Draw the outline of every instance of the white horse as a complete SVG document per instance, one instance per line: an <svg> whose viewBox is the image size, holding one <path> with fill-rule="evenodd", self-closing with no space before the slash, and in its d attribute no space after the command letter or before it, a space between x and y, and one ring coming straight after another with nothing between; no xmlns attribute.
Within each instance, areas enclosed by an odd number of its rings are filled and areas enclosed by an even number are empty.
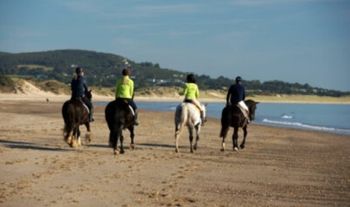
<svg viewBox="0 0 350 207"><path fill-rule="evenodd" d="M191 153L193 153L193 149L196 150L197 148L197 143L199 139L199 135L202 123L199 110L194 104L190 103L182 103L177 106L175 114L175 152L179 152L178 143L180 135L184 126L187 126L189 131L190 149ZM206 120L206 109L205 105L202 104L203 114L203 120ZM196 133L196 140L194 146L193 145L193 133L194 129Z"/></svg>

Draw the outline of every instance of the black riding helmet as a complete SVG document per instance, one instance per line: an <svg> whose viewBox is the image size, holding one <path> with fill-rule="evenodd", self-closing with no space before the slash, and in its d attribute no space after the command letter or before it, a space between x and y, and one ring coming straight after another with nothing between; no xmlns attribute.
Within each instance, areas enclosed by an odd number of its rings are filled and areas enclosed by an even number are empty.
<svg viewBox="0 0 350 207"><path fill-rule="evenodd" d="M242 78L239 76L237 76L235 80L237 84L238 83L242 81Z"/></svg>
<svg viewBox="0 0 350 207"><path fill-rule="evenodd" d="M186 80L188 83L196 83L196 82L195 78L193 74L188 74Z"/></svg>
<svg viewBox="0 0 350 207"><path fill-rule="evenodd" d="M83 72L83 68L79 67L77 67L75 71L77 75L79 75Z"/></svg>

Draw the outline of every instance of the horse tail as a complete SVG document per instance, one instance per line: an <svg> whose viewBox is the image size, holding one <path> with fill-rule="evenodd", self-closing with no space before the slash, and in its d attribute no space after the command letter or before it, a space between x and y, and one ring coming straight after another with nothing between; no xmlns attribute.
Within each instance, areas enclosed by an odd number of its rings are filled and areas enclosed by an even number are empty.
<svg viewBox="0 0 350 207"><path fill-rule="evenodd" d="M64 125L63 132L64 136L66 136L70 133L73 128L74 114L74 110L72 110L72 106L68 100L67 102L65 102L62 108L62 114L64 121Z"/></svg>
<svg viewBox="0 0 350 207"><path fill-rule="evenodd" d="M226 137L227 134L229 129L230 124L230 120L231 121L229 117L232 112L231 112L229 107L226 106L222 111L221 118L221 124L220 137Z"/></svg>
<svg viewBox="0 0 350 207"><path fill-rule="evenodd" d="M188 113L187 106L184 104L180 105L179 105L176 110L175 121L176 133L179 133L183 127L186 123L188 118Z"/></svg>

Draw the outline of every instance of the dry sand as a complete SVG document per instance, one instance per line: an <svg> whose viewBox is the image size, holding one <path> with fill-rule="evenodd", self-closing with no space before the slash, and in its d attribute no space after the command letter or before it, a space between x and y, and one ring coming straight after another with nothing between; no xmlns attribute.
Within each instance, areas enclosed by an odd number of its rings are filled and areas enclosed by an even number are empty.
<svg viewBox="0 0 350 207"><path fill-rule="evenodd" d="M140 125L136 130L136 150L127 149L125 154L115 157L108 145L108 130L104 118L104 107L96 107L96 121L91 125L94 136L91 143L78 149L72 149L64 143L62 135L63 122L60 112L62 102L47 102L41 101L0 100L0 206L214 206L350 206L350 137L324 133L266 127L250 124L246 148L238 152L231 151L232 141L227 138L227 151L221 152L219 134L220 124L218 120L212 119L203 127L198 149L194 154L190 154L187 132L183 133L180 142L180 153L174 153L174 138L173 113L140 111ZM130 141L127 133L126 147ZM84 134L86 130L82 127Z"/></svg>

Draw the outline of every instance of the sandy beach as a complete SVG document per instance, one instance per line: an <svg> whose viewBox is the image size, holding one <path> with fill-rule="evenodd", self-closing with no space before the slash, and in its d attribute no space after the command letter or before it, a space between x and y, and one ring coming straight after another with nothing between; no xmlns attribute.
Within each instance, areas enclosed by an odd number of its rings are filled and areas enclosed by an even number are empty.
<svg viewBox="0 0 350 207"><path fill-rule="evenodd" d="M36 101L19 99L3 98L0 102L0 181L0 206L155 206L350 206L350 136L344 136L327 133L268 127L251 124L245 150L233 152L230 136L227 140L227 151L220 152L221 141L218 137L220 126L219 120L210 119L202 129L198 150L191 154L189 150L189 143L186 131L182 134L180 142L180 153L174 153L174 134L173 113L163 112L140 111L140 125L136 130L136 150L127 149L125 154L114 156L111 148L108 147L108 131L104 116L104 107L97 107L95 116L96 120L92 125L93 136L92 142L77 149L70 148L63 140L62 134L63 122L60 112L64 97L47 103L40 95ZM126 132L125 146L130 141ZM84 135L87 130L81 126Z"/></svg>

